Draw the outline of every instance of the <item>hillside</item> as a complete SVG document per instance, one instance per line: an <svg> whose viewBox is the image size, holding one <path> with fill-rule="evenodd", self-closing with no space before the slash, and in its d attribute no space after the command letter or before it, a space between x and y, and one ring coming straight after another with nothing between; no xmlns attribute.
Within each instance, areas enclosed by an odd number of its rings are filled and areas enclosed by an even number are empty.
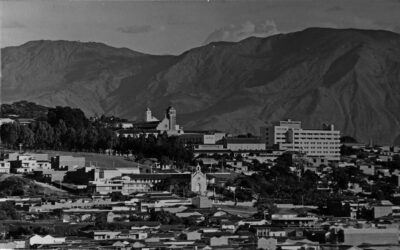
<svg viewBox="0 0 400 250"><path fill-rule="evenodd" d="M318 128L324 122L333 123L346 134L366 142L371 139L379 143L400 143L400 34L385 31L310 28L299 32L277 35L266 38L249 38L237 43L219 42L190 50L178 56L160 56L143 54L126 49L113 48L103 44L60 41L33 41L17 47L2 48L2 97L5 102L24 100L33 101L44 106L66 105L83 109L88 114L107 114L132 119L141 119L147 106L153 109L156 116L161 118L167 105L173 104L178 112L178 122L186 128L220 129L236 133L250 132L258 133L258 127L266 123L286 118L301 119L306 127Z"/></svg>

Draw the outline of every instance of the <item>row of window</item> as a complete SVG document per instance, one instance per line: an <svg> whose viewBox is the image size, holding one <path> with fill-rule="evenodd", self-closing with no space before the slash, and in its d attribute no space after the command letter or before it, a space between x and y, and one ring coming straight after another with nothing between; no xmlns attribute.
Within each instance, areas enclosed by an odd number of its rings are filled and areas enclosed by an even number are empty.
<svg viewBox="0 0 400 250"><path fill-rule="evenodd" d="M298 144L311 144L326 145L333 145L338 144L340 143L332 142L300 142L296 141L293 143Z"/></svg>

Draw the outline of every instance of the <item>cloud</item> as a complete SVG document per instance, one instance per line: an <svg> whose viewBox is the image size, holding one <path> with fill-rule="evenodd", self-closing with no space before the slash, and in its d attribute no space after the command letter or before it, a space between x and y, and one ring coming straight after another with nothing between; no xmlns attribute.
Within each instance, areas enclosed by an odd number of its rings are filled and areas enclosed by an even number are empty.
<svg viewBox="0 0 400 250"><path fill-rule="evenodd" d="M5 21L1 22L1 24L2 29L3 28L10 29L19 29L27 27L23 24L17 21Z"/></svg>
<svg viewBox="0 0 400 250"><path fill-rule="evenodd" d="M119 27L118 26L117 31L124 33L132 34L147 33L153 30L152 26L148 25L130 25L132 26Z"/></svg>
<svg viewBox="0 0 400 250"><path fill-rule="evenodd" d="M207 38L204 43L205 44L216 41L231 41L236 42L241 40L252 36L259 37L265 37L273 35L279 33L276 23L272 20L267 20L262 22L254 22L248 21L241 24L236 24L238 25L233 24L218 29L211 33Z"/></svg>
<svg viewBox="0 0 400 250"><path fill-rule="evenodd" d="M392 31L396 33L399 33L400 35L400 26L396 26L394 27L393 27Z"/></svg>
<svg viewBox="0 0 400 250"><path fill-rule="evenodd" d="M232 41L236 42L251 36L262 37L273 35L279 33L276 25L273 20L265 20L267 21L255 23L250 21L240 24L236 25L232 24L233 25L226 26L216 30L209 35L205 42L206 44L215 41Z"/></svg>

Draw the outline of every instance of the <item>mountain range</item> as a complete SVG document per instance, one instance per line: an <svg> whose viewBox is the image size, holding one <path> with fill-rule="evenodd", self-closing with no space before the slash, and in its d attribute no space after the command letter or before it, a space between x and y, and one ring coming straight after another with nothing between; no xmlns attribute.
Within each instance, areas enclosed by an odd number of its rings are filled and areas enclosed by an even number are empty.
<svg viewBox="0 0 400 250"><path fill-rule="evenodd" d="M381 30L310 28L302 31L261 38L252 37L238 42L215 42L187 51L180 55L152 55L140 53L126 48L114 48L101 43L69 41L30 41L20 46L1 48L2 101L8 103L21 100L32 101L45 106L68 106L80 108L89 115L112 115L133 120L142 120L146 107L152 108L155 117L162 118L167 107L172 104L177 110L177 122L187 129L216 129L236 133L258 133L260 126L283 119L302 120L304 128L320 128L322 123L332 123L346 135L352 136L363 142L373 141L377 143L400 144L400 34Z"/></svg>

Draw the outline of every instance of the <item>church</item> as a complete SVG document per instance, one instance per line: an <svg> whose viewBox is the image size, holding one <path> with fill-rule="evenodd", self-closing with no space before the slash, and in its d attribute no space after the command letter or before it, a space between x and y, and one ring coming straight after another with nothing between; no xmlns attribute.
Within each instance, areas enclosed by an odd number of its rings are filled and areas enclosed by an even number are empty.
<svg viewBox="0 0 400 250"><path fill-rule="evenodd" d="M160 120L153 116L152 111L148 107L145 113L144 121L142 122L133 123L131 129L126 129L118 131L118 133L126 137L130 136L135 137L141 134L145 134L147 138L147 135L153 134L156 136L165 132L170 136L176 135L174 136L180 135L184 133L183 128L177 124L177 113L175 107L169 106L166 110L163 120Z"/></svg>
<svg viewBox="0 0 400 250"><path fill-rule="evenodd" d="M200 165L198 165L196 166L196 170L191 176L191 191L199 195L199 196L203 196L207 195L207 179L205 174L203 173L202 173Z"/></svg>

